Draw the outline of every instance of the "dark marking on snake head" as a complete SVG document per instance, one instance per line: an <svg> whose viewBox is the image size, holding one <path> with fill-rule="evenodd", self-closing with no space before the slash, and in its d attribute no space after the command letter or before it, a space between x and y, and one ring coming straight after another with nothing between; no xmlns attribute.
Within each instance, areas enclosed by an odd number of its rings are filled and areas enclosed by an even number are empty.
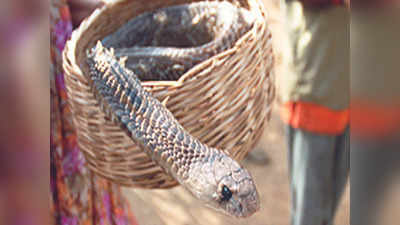
<svg viewBox="0 0 400 225"><path fill-rule="evenodd" d="M222 195L221 201L229 201L232 196L232 193L230 189L225 185L224 185L221 192L221 197Z"/></svg>

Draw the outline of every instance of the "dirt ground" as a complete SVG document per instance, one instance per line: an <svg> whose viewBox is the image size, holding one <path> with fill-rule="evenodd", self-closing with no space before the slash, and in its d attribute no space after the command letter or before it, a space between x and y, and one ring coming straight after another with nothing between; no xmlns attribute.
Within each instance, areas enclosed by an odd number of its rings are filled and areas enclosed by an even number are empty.
<svg viewBox="0 0 400 225"><path fill-rule="evenodd" d="M258 160L244 160L242 164L250 170L256 182L261 199L261 208L259 212L247 219L238 220L216 212L200 203L186 191L179 187L168 190L153 190L125 189L125 193L131 204L132 210L141 225L238 225L242 224L251 225L289 225L290 217L290 202L286 153L286 149L282 124L277 113L276 106L272 118L264 133L262 139L254 151L254 155L257 156ZM282 29L282 17L279 7L279 0L264 0L265 5L269 12L269 25L274 37L274 45L277 65L275 73L277 77L284 72L280 66L281 58L280 50L284 47L281 41L284 36ZM337 213L334 225L349 225L349 188L347 187Z"/></svg>

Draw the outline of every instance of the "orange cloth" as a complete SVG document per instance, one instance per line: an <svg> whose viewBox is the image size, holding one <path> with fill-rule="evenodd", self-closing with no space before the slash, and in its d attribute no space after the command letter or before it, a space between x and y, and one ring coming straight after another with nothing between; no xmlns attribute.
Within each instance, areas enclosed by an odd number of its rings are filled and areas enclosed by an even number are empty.
<svg viewBox="0 0 400 225"><path fill-rule="evenodd" d="M343 132L349 123L349 110L347 109L340 111L333 110L323 106L314 103L304 102L287 102L282 106L281 111L281 117L284 122L294 127L321 134L333 135L337 135Z"/></svg>
<svg viewBox="0 0 400 225"><path fill-rule="evenodd" d="M356 135L360 136L369 137L373 137L377 138L391 136L396 132L400 132L400 106L392 106L369 103L360 101L352 101L351 104L351 132Z"/></svg>

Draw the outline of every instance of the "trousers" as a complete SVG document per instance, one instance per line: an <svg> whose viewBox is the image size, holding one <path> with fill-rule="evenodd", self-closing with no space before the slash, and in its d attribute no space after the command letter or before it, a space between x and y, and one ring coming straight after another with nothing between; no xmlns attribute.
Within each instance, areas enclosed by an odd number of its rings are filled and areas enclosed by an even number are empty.
<svg viewBox="0 0 400 225"><path fill-rule="evenodd" d="M335 215L336 210L348 178L350 161L349 154L349 130L347 127L343 134L335 136L317 134L300 129L296 129L288 125L286 127L287 136L290 184L292 206L291 213L291 225L331 225Z"/></svg>

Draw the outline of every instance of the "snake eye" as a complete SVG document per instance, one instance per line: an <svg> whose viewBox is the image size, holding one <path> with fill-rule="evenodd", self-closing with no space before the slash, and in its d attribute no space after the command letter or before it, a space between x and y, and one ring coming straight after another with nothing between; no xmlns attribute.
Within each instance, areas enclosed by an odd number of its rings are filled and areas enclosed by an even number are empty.
<svg viewBox="0 0 400 225"><path fill-rule="evenodd" d="M224 185L222 189L222 196L221 200L223 201L227 201L232 197L232 193L228 187Z"/></svg>

